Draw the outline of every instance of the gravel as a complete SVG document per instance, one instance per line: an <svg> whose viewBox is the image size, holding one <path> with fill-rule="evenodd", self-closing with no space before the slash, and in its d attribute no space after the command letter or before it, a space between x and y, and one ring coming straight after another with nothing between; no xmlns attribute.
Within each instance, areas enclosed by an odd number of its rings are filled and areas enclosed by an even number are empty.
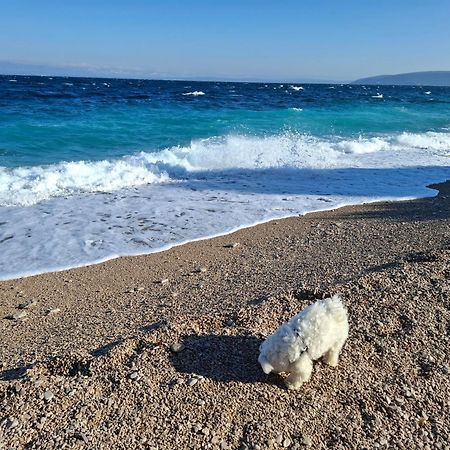
<svg viewBox="0 0 450 450"><path fill-rule="evenodd" d="M24 322L0 319L0 448L59 449L63 448L230 449L297 449L448 448L450 437L448 364L450 343L450 213L448 185L442 185L440 197L407 202L366 205L268 223L225 237L192 243L159 254L121 259L85 268L0 283L0 318L11 316L24 293L37 301ZM280 375L264 375L257 362L259 343L281 323L315 300L339 292L350 310L350 335L336 369L316 361L312 379L297 392L286 391ZM65 312L56 319L46 316L56 303ZM151 281L170 276L170 290ZM192 267L209 267L202 275L191 277ZM131 295L125 293L129 286L149 286ZM238 240L240 245L230 252L223 246ZM200 290L196 288L200 276L205 286Z"/></svg>

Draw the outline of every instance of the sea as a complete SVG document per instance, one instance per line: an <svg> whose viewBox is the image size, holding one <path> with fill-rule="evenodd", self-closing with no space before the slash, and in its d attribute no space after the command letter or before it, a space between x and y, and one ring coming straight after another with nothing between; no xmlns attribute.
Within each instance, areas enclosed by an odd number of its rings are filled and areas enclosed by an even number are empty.
<svg viewBox="0 0 450 450"><path fill-rule="evenodd" d="M371 86L367 85L169 81L0 75L0 279L9 279L92 264L121 256L158 252L186 242L224 234L266 221L354 204L435 196L437 192L426 186L450 179L450 88L418 86Z"/></svg>

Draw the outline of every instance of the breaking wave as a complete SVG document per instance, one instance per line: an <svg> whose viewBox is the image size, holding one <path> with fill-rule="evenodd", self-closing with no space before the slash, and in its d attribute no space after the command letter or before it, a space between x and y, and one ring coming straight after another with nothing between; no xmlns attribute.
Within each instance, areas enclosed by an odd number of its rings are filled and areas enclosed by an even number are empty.
<svg viewBox="0 0 450 450"><path fill-rule="evenodd" d="M0 167L0 206L28 206L50 198L86 193L107 192L149 184L175 182L197 176L199 172L217 172L237 169L250 171L272 168L302 168L329 169L347 167L372 167L389 161L389 166L398 167L419 163L411 158L410 151L418 149L423 157L421 164L437 164L432 156L450 158L450 132L429 132L421 134L405 133L394 135L350 139L334 138L324 139L309 135L287 134L266 137L228 136L192 141L190 145L173 147L157 152L143 152L114 160L67 162L45 166L9 168ZM386 154L386 158L370 159L368 157L381 153Z"/></svg>

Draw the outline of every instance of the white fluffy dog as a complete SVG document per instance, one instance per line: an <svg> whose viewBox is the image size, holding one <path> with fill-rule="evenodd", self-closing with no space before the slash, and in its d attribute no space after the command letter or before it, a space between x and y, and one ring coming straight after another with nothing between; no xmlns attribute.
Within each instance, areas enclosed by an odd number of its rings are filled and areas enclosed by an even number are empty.
<svg viewBox="0 0 450 450"><path fill-rule="evenodd" d="M260 354L258 360L263 370L267 374L271 372L284 372L289 374L285 381L287 389L297 389L310 378L313 367L312 361L316 360L323 356L326 363L333 367L337 366L339 354L348 336L349 329L347 311L338 294L333 297L318 301L307 307L280 327L277 331L266 339L260 346Z"/></svg>

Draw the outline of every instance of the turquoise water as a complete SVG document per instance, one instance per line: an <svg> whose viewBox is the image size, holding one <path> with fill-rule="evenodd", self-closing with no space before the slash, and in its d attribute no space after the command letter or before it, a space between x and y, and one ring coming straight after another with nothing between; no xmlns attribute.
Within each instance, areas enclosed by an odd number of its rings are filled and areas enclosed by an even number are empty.
<svg viewBox="0 0 450 450"><path fill-rule="evenodd" d="M0 278L9 278L94 263L115 257L159 251L184 242L224 233L267 220L351 204L381 200L410 198L436 194L426 185L450 178L450 88L414 86L300 85L282 84L120 80L77 78L0 76Z"/></svg>
<svg viewBox="0 0 450 450"><path fill-rule="evenodd" d="M97 160L115 158L141 151L152 152L178 145L187 146L191 141L216 136L238 135L253 136L277 135L287 132L329 137L347 137L370 136L389 133L438 131L450 126L450 88L445 88L333 85L314 85L294 86L296 90L289 84L204 83L163 81L113 80L35 77L18 77L2 76L0 81L0 154L2 166L13 167L56 163L62 161ZM205 95L182 95L190 92L204 92ZM382 93L384 98L372 98Z"/></svg>

